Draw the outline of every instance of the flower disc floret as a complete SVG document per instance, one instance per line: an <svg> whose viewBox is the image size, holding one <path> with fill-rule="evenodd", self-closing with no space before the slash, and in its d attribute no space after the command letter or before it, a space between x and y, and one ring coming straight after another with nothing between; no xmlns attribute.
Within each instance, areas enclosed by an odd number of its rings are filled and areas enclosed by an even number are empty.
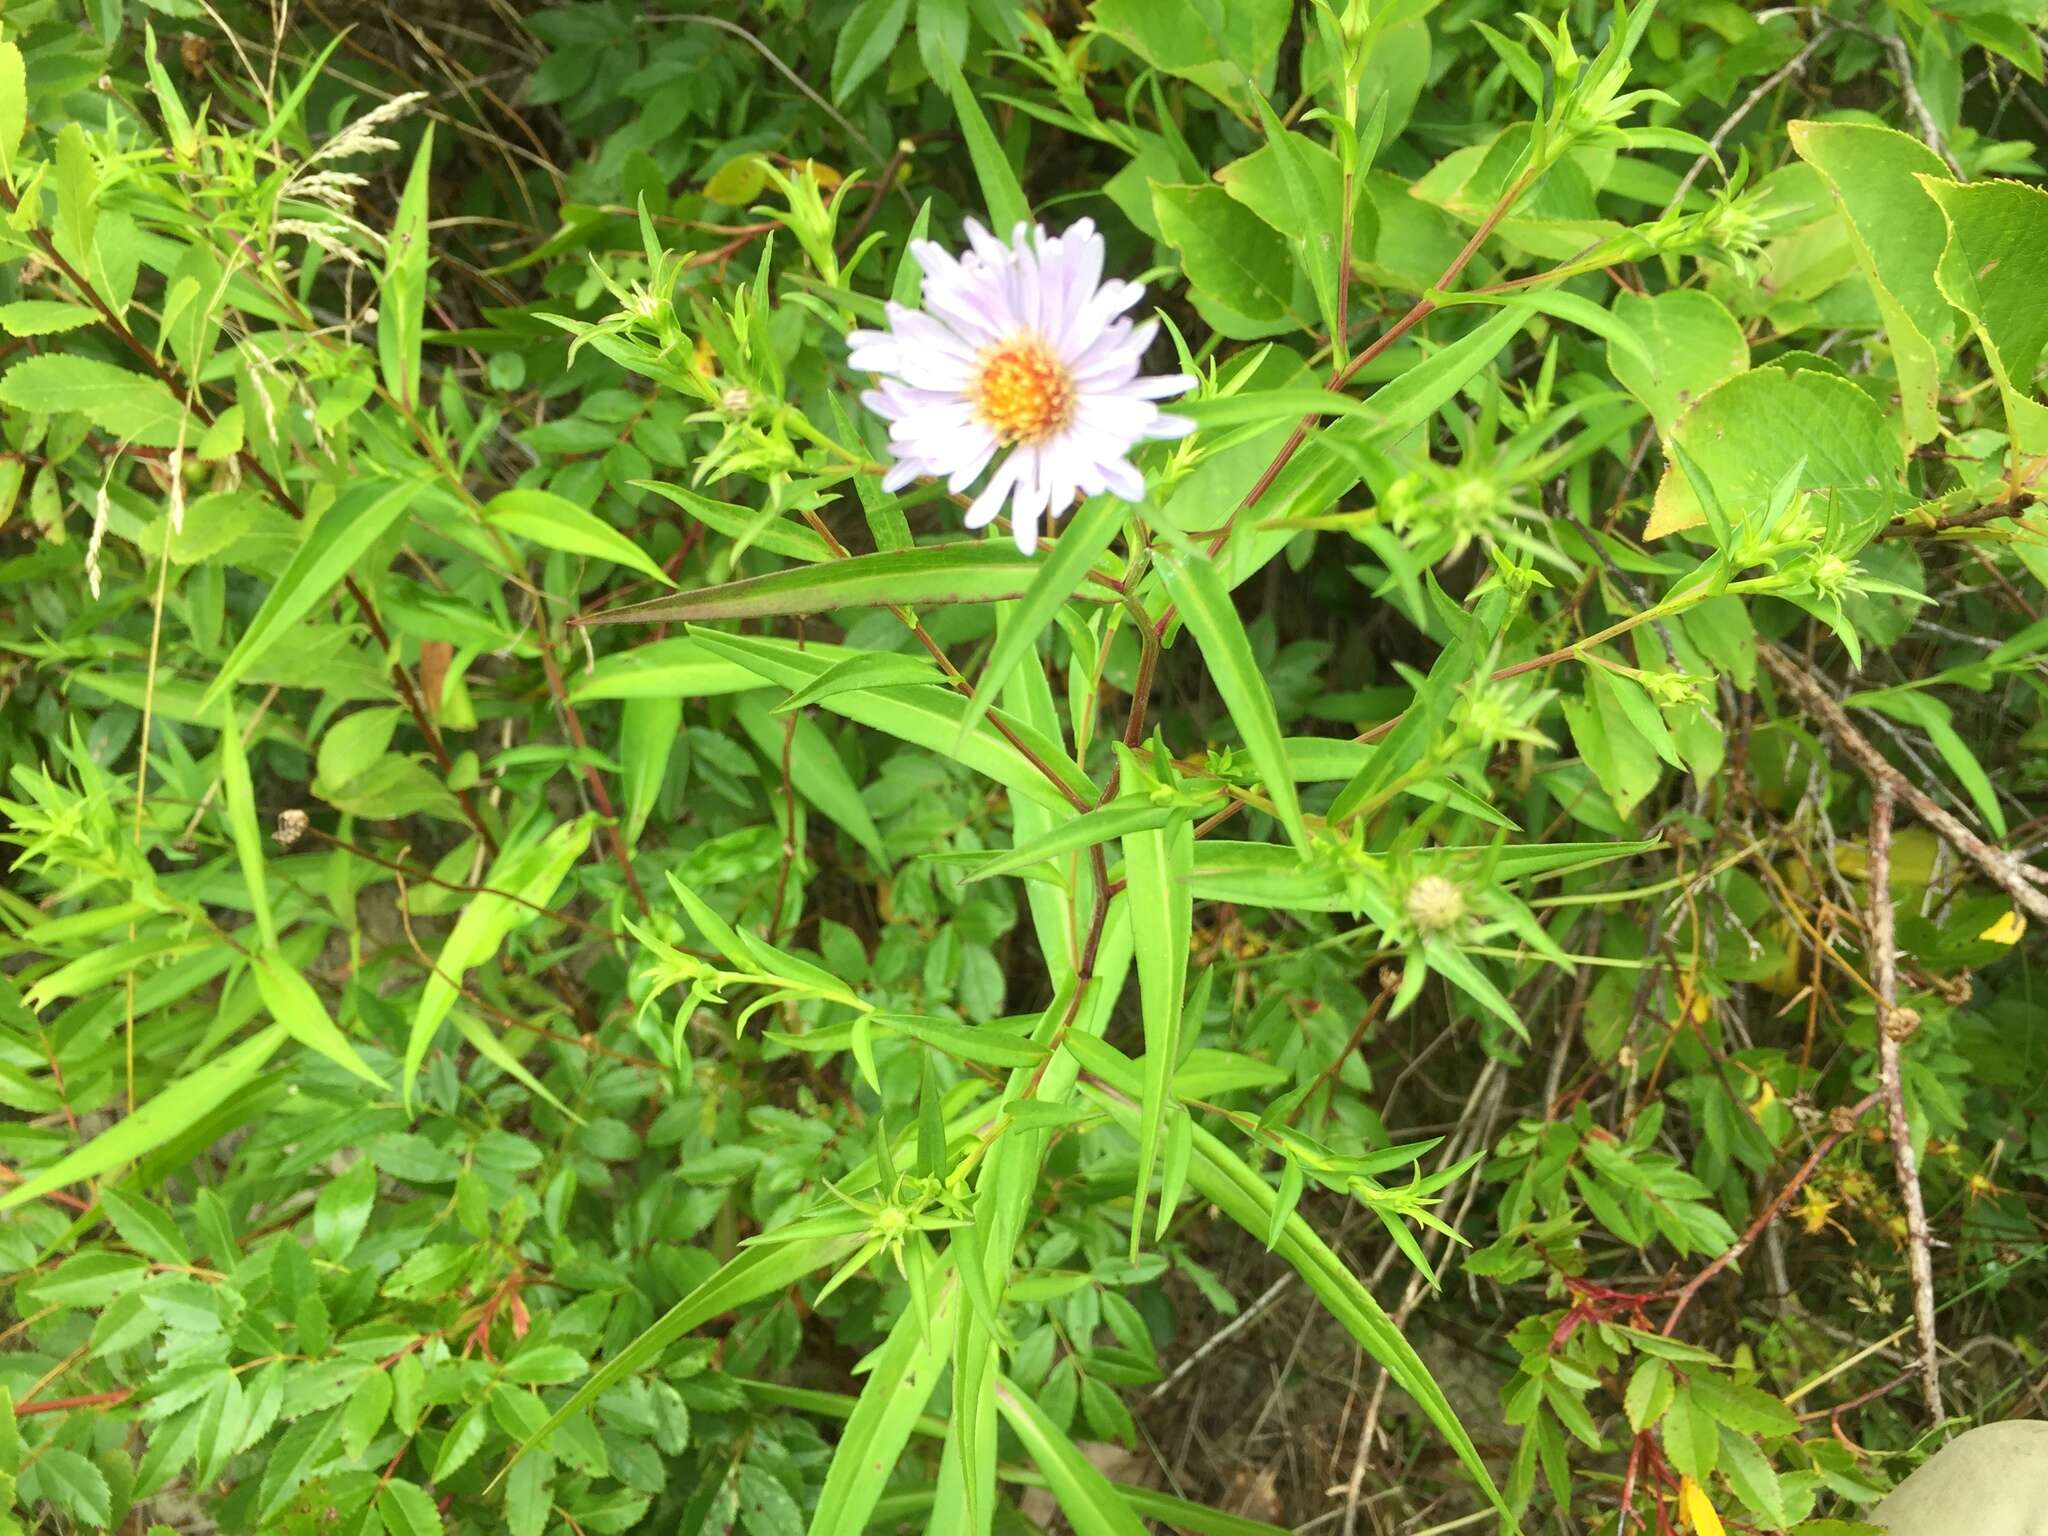
<svg viewBox="0 0 2048 1536"><path fill-rule="evenodd" d="M1018 549L1033 553L1041 525L1062 515L1080 495L1112 494L1130 502L1142 499L1146 483L1128 456L1144 440L1182 437L1192 423L1162 413L1155 402L1185 393L1196 381L1184 374L1144 376L1139 367L1158 325L1124 317L1144 294L1141 285L1103 277L1106 246L1091 220L1082 219L1058 236L1020 223L1006 244L972 221L965 226L971 249L957 257L930 241L912 242L911 253L923 272L923 309L890 303L887 329L854 331L849 337L851 366L878 376L862 401L890 424L891 465L882 486L892 492L919 478L941 479L957 495L989 473L965 516L968 528L984 528L1007 509Z"/></svg>

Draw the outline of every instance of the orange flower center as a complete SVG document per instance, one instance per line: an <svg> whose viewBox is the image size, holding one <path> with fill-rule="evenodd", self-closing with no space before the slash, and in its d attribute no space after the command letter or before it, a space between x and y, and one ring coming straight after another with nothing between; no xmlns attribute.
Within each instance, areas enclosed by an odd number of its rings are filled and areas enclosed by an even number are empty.
<svg viewBox="0 0 2048 1536"><path fill-rule="evenodd" d="M1062 430L1072 418L1076 390L1071 372L1038 337L1027 333L988 347L980 356L978 371L968 388L979 415L1003 443L1038 444Z"/></svg>

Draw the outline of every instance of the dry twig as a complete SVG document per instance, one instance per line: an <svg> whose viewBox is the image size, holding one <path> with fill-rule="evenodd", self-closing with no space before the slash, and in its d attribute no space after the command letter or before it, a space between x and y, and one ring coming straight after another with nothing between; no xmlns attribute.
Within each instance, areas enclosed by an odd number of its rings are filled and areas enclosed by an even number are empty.
<svg viewBox="0 0 2048 1536"><path fill-rule="evenodd" d="M1888 783L1876 784L1868 838L1869 945L1871 966L1878 995L1878 1043L1881 1089L1885 1101L1893 1161L1906 1223L1914 1315L1921 1354L1920 1371L1923 1402L1936 1425L1945 1419L1939 1389L1931 1255L1931 1239L1903 1097L1900 1060L1902 1042L1918 1024L1917 1015L1897 1005L1898 984L1889 870L1894 794Z"/></svg>
<svg viewBox="0 0 2048 1536"><path fill-rule="evenodd" d="M1789 655L1767 641L1758 641L1758 658L1791 696L1879 788L1888 790L1973 863L2030 915L2048 922L2048 896L2034 884L2046 877L2013 854L1985 842L1893 767L1856 728L1841 705Z"/></svg>

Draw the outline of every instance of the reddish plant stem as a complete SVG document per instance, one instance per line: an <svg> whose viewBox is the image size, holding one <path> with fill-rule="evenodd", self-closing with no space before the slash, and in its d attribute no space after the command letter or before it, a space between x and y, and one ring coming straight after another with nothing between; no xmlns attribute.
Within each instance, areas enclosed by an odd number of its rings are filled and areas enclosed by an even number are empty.
<svg viewBox="0 0 2048 1536"><path fill-rule="evenodd" d="M129 1400L133 1396L134 1388L124 1388L115 1390L65 1398L47 1399L18 1405L13 1411L18 1418L40 1413L69 1411L82 1408L102 1408L116 1406Z"/></svg>
<svg viewBox="0 0 2048 1536"><path fill-rule="evenodd" d="M1881 1094L1874 1090L1849 1107L1844 1117L1849 1129L1833 1129L1819 1141L1791 1178L1756 1217L1737 1241L1680 1289L1661 1332L1665 1336L1670 1336L1697 1292L1718 1274L1743 1255L1790 1200L1811 1177L1822 1161L1845 1136L1853 1132L1855 1122L1879 1101Z"/></svg>

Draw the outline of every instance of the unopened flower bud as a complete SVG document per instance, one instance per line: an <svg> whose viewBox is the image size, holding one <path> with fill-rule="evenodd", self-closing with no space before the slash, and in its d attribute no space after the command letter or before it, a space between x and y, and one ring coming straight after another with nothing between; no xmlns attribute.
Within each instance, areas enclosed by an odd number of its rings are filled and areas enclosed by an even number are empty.
<svg viewBox="0 0 2048 1536"><path fill-rule="evenodd" d="M1419 931L1426 936L1441 933L1456 926L1466 916L1467 908L1463 892L1457 883L1441 875L1425 875L1416 880L1407 890L1403 910Z"/></svg>

